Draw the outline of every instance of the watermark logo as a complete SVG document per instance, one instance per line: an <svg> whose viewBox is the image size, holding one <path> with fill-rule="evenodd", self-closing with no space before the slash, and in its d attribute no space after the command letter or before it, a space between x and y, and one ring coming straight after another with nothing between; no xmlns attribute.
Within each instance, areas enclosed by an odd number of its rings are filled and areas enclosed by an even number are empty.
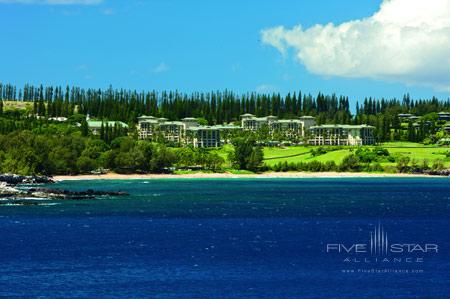
<svg viewBox="0 0 450 299"><path fill-rule="evenodd" d="M390 242L387 232L380 223L373 231L370 231L370 237L367 242L350 243L326 243L326 252L330 253L334 252L346 254L368 254L376 256L382 256L390 254L411 253L422 253L426 254L439 252L439 245L435 243L422 243L410 242L406 243L402 242Z"/></svg>
<svg viewBox="0 0 450 299"><path fill-rule="evenodd" d="M412 264L423 263L426 257L439 253L439 245L434 242L400 242L391 236L380 222L375 228L369 231L367 239L362 242L345 242L327 243L325 250L327 254L332 254L340 256L345 264L385 265L392 264ZM367 271L367 269L358 269L357 273ZM357 272L350 269L349 272ZM395 271L401 269L389 269Z"/></svg>
<svg viewBox="0 0 450 299"><path fill-rule="evenodd" d="M388 253L389 247L387 232L385 232L383 227L379 223L378 227L375 228L373 232L370 232L370 250L371 254L378 254L385 255Z"/></svg>

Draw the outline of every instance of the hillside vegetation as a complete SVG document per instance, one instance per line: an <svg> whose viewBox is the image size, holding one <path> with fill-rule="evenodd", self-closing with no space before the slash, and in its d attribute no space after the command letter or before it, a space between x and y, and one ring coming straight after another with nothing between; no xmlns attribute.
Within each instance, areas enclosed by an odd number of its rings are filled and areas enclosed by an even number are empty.
<svg viewBox="0 0 450 299"><path fill-rule="evenodd" d="M420 173L428 171L440 171L450 166L448 148L436 146L449 140L445 120L437 112L450 110L450 100L441 101L436 98L413 100L407 94L401 99L380 99L366 98L351 109L348 97L344 96L318 94L314 96L300 92L287 93L286 95L254 93L238 94L228 91L182 93L178 91L137 91L118 89L85 89L77 87L43 86L26 85L22 88L0 82L0 172L12 172L22 174L73 174L97 172L109 170L124 173L136 173L186 171L227 171L237 173L272 171L348 171L407 172ZM307 144L308 136L286 136L261 129L252 132L240 130L221 134L226 144L219 148L192 148L184 144L158 138L151 140L138 140L137 121L139 116L148 115L174 120L193 117L205 125L239 123L241 115L247 113L262 116L274 115L280 119L295 119L301 116L313 116L318 124L366 124L374 127L375 146L354 147L334 146L302 146L298 144ZM121 121L127 125L101 127L98 135L91 131L87 119L88 114L91 119L103 123ZM294 146L266 147L274 144L290 144Z"/></svg>

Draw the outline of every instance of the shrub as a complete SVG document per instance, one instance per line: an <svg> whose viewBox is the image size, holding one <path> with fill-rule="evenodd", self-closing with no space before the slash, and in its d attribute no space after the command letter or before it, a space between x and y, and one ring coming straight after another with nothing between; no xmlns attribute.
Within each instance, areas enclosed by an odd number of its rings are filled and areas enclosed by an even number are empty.
<svg viewBox="0 0 450 299"><path fill-rule="evenodd" d="M445 169L445 168L444 164L442 160L439 159L434 161L431 168L435 171L439 171Z"/></svg>
<svg viewBox="0 0 450 299"><path fill-rule="evenodd" d="M384 169L380 163L376 162L377 163L374 163L368 166L365 170L371 172L383 172L384 170Z"/></svg>
<svg viewBox="0 0 450 299"><path fill-rule="evenodd" d="M78 168L81 173L86 173L96 169L96 161L90 158L85 156L82 156L78 158L77 163L76 163Z"/></svg>
<svg viewBox="0 0 450 299"><path fill-rule="evenodd" d="M342 171L347 171L356 172L361 170L361 167L359 163L359 159L357 155L355 154L351 154L347 156L343 159L343 160L339 167L339 170Z"/></svg>
<svg viewBox="0 0 450 299"><path fill-rule="evenodd" d="M397 160L397 168L398 172L402 173L404 172L408 172L409 170L409 166L410 158L406 156L400 156Z"/></svg>

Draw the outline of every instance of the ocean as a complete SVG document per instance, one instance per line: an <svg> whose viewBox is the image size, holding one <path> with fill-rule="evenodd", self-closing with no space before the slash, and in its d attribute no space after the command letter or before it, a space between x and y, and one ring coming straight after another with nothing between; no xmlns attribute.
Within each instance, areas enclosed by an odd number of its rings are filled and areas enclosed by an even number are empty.
<svg viewBox="0 0 450 299"><path fill-rule="evenodd" d="M0 203L0 297L11 298L270 298L450 298L450 180L446 178L309 178L305 179L198 179L75 181L60 182L50 187L77 190L89 189L130 192L128 197L103 197L85 201L36 200L24 205L4 200Z"/></svg>

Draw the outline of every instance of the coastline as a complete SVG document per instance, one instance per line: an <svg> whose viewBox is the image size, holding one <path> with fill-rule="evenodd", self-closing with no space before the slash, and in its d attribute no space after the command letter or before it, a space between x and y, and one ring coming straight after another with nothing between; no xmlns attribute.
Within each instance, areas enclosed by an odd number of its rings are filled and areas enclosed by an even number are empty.
<svg viewBox="0 0 450 299"><path fill-rule="evenodd" d="M267 172L269 173L253 174L243 174L221 173L203 173L181 174L124 174L110 173L98 175L86 175L64 176L55 176L53 180L58 181L92 180L129 180L152 179L222 179L259 178L339 178L383 178L406 177L441 177L439 176L421 174L401 174L379 173L369 173L359 172L355 173L347 172Z"/></svg>

